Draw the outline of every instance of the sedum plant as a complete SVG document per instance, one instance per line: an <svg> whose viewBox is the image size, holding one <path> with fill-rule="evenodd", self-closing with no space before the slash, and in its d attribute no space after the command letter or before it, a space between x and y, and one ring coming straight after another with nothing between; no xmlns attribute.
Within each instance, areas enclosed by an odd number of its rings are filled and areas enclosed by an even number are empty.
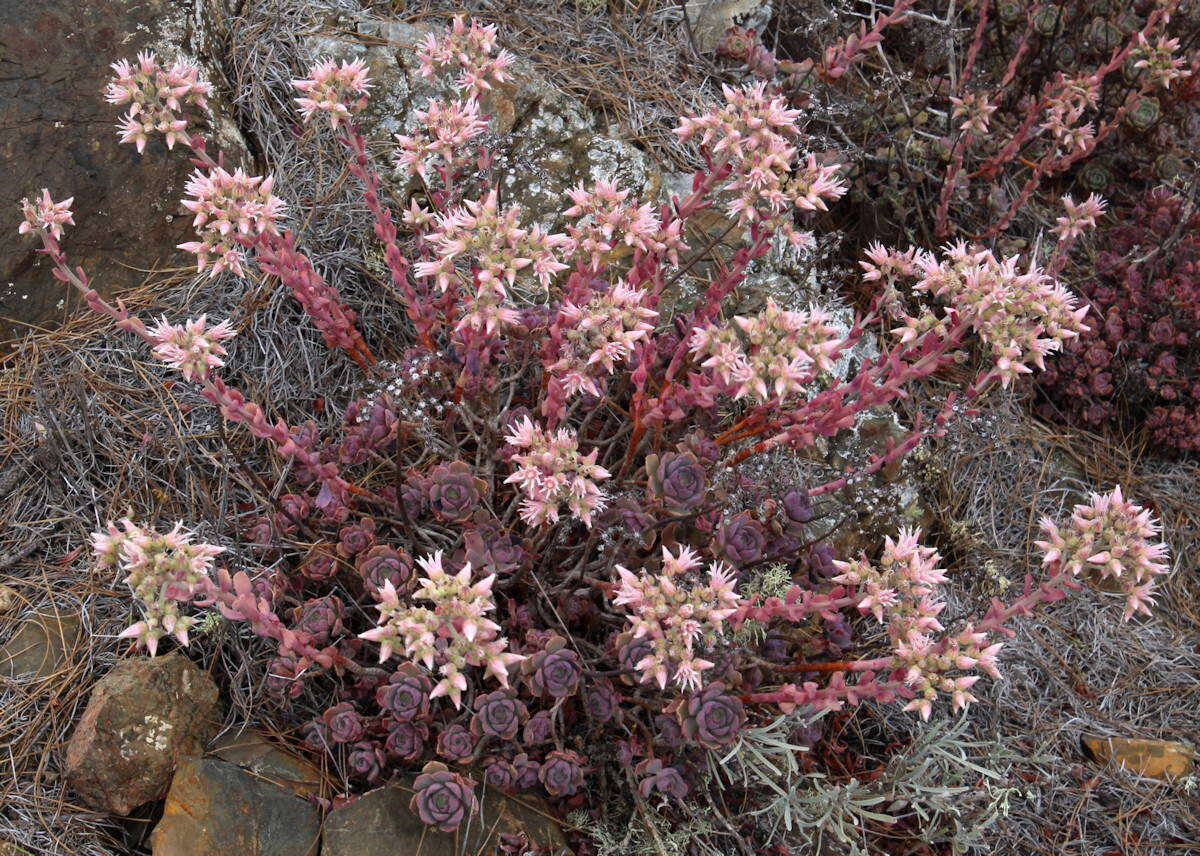
<svg viewBox="0 0 1200 856"><path fill-rule="evenodd" d="M188 149L197 172L187 190L200 240L183 245L209 274L275 277L290 290L327 343L358 364L375 394L346 402L342 427L328 434L274 420L223 378L230 323L161 321L155 328L99 296L60 245L72 201L26 201L23 231L39 238L58 278L83 292L88 305L140 339L222 413L291 464L287 492L258 497L261 509L236 532L277 562L273 571L216 567L222 548L125 520L94 536L98 562L122 569L144 615L125 632L153 653L166 635L185 645L198 608L212 606L276 645L267 686L283 705L294 705L311 749L345 753L350 774L366 784L421 765L412 808L430 826L451 831L477 808L475 776L504 791L539 790L569 809L584 803L588 779L610 764L640 798L679 802L705 787L754 787L702 776L710 751L726 751L785 715L897 702L927 718L938 702L965 708L981 672L994 677L1008 621L1064 596L1087 567L1122 581L1132 611L1145 609L1167 556L1153 519L1116 492L1045 528L1046 574L1014 599L952 629L941 624L939 555L913 529L888 540L881 556L836 559L823 540L831 495L899 460L990 386L1012 384L1085 329L1077 299L1038 266L962 243L934 252L873 247L862 265L875 300L849 327L838 327L822 307L786 308L769 299L761 312L730 316L729 303L753 263L777 245L809 246L802 220L845 192L837 168L798 151L800 113L761 83L724 91L725 104L681 121L679 137L695 142L703 162L688 193L655 206L604 180L570 193L566 234L549 234L499 200L478 148L480 93L507 80L508 56L496 52L495 29L461 21L421 45L421 74L453 76L457 98L428 104L425 136L399 139L396 162L428 185L427 203L393 213L355 118L371 88L363 63L321 61L296 86L303 120L331 128L363 193L409 333L400 340L368 341L352 310L305 256L271 177L230 173L189 124L207 89L188 66L117 63L109 100L133 105L122 136L140 147L152 132ZM862 414L909 394L936 370L974 358L980 367L964 391L853 472L813 485L752 464L771 453L804 450L855 427ZM718 209L741 244L714 272L694 303L667 304L667 291L707 251L685 243L696 214ZM886 643L856 647L847 618L867 614L886 628ZM832 370L874 328L881 350L842 378ZM337 699L324 712L302 710L308 687ZM760 564L776 569L769 590L750 585ZM851 60L852 45L828 57L831 70ZM437 418L421 402L441 401Z"/></svg>

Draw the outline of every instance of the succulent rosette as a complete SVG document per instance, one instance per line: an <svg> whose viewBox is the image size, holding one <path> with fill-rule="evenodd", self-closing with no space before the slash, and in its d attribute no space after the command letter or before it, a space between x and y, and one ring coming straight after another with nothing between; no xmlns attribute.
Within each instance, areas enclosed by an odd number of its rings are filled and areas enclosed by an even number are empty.
<svg viewBox="0 0 1200 856"><path fill-rule="evenodd" d="M322 715L322 719L328 728L328 735L330 740L335 743L353 743L361 740L365 732L366 724L363 718L350 702L343 702L327 709Z"/></svg>
<svg viewBox="0 0 1200 856"><path fill-rule="evenodd" d="M466 560L474 567L481 568L490 573L508 574L518 569L528 556L522 545L520 538L502 527L500 523L481 510L474 515L476 527L468 530L463 535Z"/></svg>
<svg viewBox="0 0 1200 856"><path fill-rule="evenodd" d="M595 722L599 724L607 723L619 715L620 698L606 681L601 680L585 689L582 696L583 707L588 716Z"/></svg>
<svg viewBox="0 0 1200 856"><path fill-rule="evenodd" d="M436 750L439 755L452 762L461 763L471 760L475 753L477 738L471 731L459 724L455 723L447 726L439 732L436 744Z"/></svg>
<svg viewBox="0 0 1200 856"><path fill-rule="evenodd" d="M531 692L535 695L562 698L570 696L577 690L582 673L582 669L577 652L567 647L567 641L561 637L553 636L541 651L528 658L523 665Z"/></svg>
<svg viewBox="0 0 1200 856"><path fill-rule="evenodd" d="M682 747L686 741L679 721L675 718L666 714L657 714L654 719L655 729L654 742L658 745L674 749Z"/></svg>
<svg viewBox="0 0 1200 856"><path fill-rule="evenodd" d="M785 493L782 499L782 506L784 513L784 530L787 534L798 536L803 534L805 525L815 519L816 513L806 491L801 489L793 489Z"/></svg>
<svg viewBox="0 0 1200 856"><path fill-rule="evenodd" d="M341 556L349 558L370 549L376 542L376 525L374 520L368 516L355 523L348 524L339 530L339 541L337 545L337 553Z"/></svg>
<svg viewBox="0 0 1200 856"><path fill-rule="evenodd" d="M323 718L316 717L305 722L301 728L301 739L305 747L315 752L325 753L334 745L329 732L329 727Z"/></svg>
<svg viewBox="0 0 1200 856"><path fill-rule="evenodd" d="M373 741L363 741L355 744L351 751L347 755L347 766L352 775L370 782L376 782L380 777L383 765L386 761L386 754L379 744Z"/></svg>
<svg viewBox="0 0 1200 856"><path fill-rule="evenodd" d="M413 663L402 663L389 678L387 682L376 689L375 698L380 707L392 715L397 721L408 722L424 719L428 714L430 707L429 695L433 688L433 683Z"/></svg>
<svg viewBox="0 0 1200 856"><path fill-rule="evenodd" d="M279 657L272 660L265 679L264 686L272 697L278 699L293 699L297 697L303 692L304 686L303 675L305 670L296 660L286 657Z"/></svg>
<svg viewBox="0 0 1200 856"><path fill-rule="evenodd" d="M528 790L534 787L539 781L540 764L532 760L526 753L520 753L513 757L512 764L517 773L516 790Z"/></svg>
<svg viewBox="0 0 1200 856"><path fill-rule="evenodd" d="M327 545L314 545L301 560L297 569L301 576L309 580L319 582L333 577L337 571L337 559L335 553Z"/></svg>
<svg viewBox="0 0 1200 856"><path fill-rule="evenodd" d="M582 785L586 761L582 756L572 750L556 750L549 753L543 761L537 777L551 796L564 797L574 795Z"/></svg>
<svg viewBox="0 0 1200 856"><path fill-rule="evenodd" d="M385 749L391 755L403 761L412 761L424 754L426 745L429 735L428 727L423 723L392 721L388 723L388 733L385 743Z"/></svg>
<svg viewBox="0 0 1200 856"><path fill-rule="evenodd" d="M429 475L429 490L428 494L430 506L434 513L444 521L460 523L468 521L477 510L486 487L486 483L475 477L472 468L464 462L456 461L435 467Z"/></svg>
<svg viewBox="0 0 1200 856"><path fill-rule="evenodd" d="M478 810L474 790L476 783L468 777L452 772L441 762L428 762L413 783L414 794L410 801L410 810L420 818L422 822L443 832L452 832L459 827L465 818Z"/></svg>
<svg viewBox="0 0 1200 856"><path fill-rule="evenodd" d="M626 632L619 635L616 640L616 647L619 665L623 672L619 679L624 683L632 686L638 684L640 671L636 665L654 654L654 649L649 639L644 636L635 637L632 633Z"/></svg>
<svg viewBox="0 0 1200 856"><path fill-rule="evenodd" d="M324 597L310 599L300 606L293 610L293 629L310 635L312 643L316 645L327 645L333 637L342 633L343 629L342 621L344 613L344 606L340 598L335 595L329 595Z"/></svg>
<svg viewBox="0 0 1200 856"><path fill-rule="evenodd" d="M649 486L653 496L659 500L668 511L681 514L693 511L703 503L706 491L707 479L705 468L692 452L667 452L661 455L648 455L645 463Z"/></svg>
<svg viewBox="0 0 1200 856"><path fill-rule="evenodd" d="M356 567L365 584L370 591L375 592L381 590L386 582L390 582L395 589L402 590L407 582L411 581L413 574L413 565L411 557L405 552L385 545L377 545L358 555L356 562Z"/></svg>
<svg viewBox="0 0 1200 856"><path fill-rule="evenodd" d="M525 725L522 737L525 744L535 746L550 742L554 736L554 728L552 719L549 712L541 711L529 718Z"/></svg>
<svg viewBox="0 0 1200 856"><path fill-rule="evenodd" d="M505 792L510 792L516 789L518 774L516 767L510 762L502 758L496 757L488 757L483 762L483 780L489 786Z"/></svg>
<svg viewBox="0 0 1200 856"><path fill-rule="evenodd" d="M522 724L528 717L527 707L516 698L516 693L510 689L501 689L479 697L476 702L476 711L471 721L470 730L477 736L487 736L510 740L515 739Z"/></svg>
<svg viewBox="0 0 1200 856"><path fill-rule="evenodd" d="M717 529L713 545L719 554L735 565L744 565L761 559L766 542L766 534L761 524L751 518L748 512L741 512L721 524Z"/></svg>
<svg viewBox="0 0 1200 856"><path fill-rule="evenodd" d="M714 682L699 692L687 697L681 698L673 704L684 737L705 747L714 749L733 743L745 722L745 712L741 700L735 695L729 693L722 682Z"/></svg>
<svg viewBox="0 0 1200 856"><path fill-rule="evenodd" d="M658 792L681 800L687 795L689 788L677 767L668 765L658 758L650 758L639 763L635 769L635 774L640 777L638 788L639 794L644 798L649 798L653 793Z"/></svg>

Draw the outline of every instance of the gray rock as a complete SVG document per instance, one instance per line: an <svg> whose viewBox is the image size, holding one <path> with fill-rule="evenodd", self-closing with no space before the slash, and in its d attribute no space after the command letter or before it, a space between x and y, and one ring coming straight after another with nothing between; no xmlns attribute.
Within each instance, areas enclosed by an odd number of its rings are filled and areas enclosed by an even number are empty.
<svg viewBox="0 0 1200 856"><path fill-rule="evenodd" d="M161 797L167 790L177 765L184 756L199 755L218 728L218 690L209 677L179 653L157 658L140 657L123 661L97 683L67 747L65 773L68 782L88 806L123 816L145 802Z"/></svg>
<svg viewBox="0 0 1200 856"><path fill-rule="evenodd" d="M247 770L256 776L286 789L299 796L320 796L324 777L320 769L308 761L257 735L249 732L238 734L228 732L217 739L210 751L212 755Z"/></svg>
<svg viewBox="0 0 1200 856"><path fill-rule="evenodd" d="M78 641L81 622L79 614L60 612L33 615L23 621L10 641L0 649L0 676L12 678L22 676L37 680L53 675L63 666Z"/></svg>
<svg viewBox="0 0 1200 856"><path fill-rule="evenodd" d="M523 795L513 798L481 785L481 811L454 833L441 833L425 825L408 807L412 792L410 779L401 785L389 785L367 793L348 805L334 810L326 817L322 856L392 856L418 852L423 856L458 856L462 853L488 852L502 834L526 833L535 845L566 849L566 841L561 829L549 816L549 810L540 799Z"/></svg>
<svg viewBox="0 0 1200 856"><path fill-rule="evenodd" d="M162 817L151 836L153 856L213 856L219 854L242 856L317 856L321 828L319 813L313 805L290 792L233 764L214 758L188 758L181 763L170 787Z"/></svg>
<svg viewBox="0 0 1200 856"><path fill-rule="evenodd" d="M119 145L115 126L122 112L101 97L113 62L149 48L170 59L196 54L192 43L204 41L194 23L216 21L214 14L192 16L191 2L170 0L7 0L0 4L0 52L6 71L0 75L0 104L4 104L0 138L0 315L42 325L60 320L78 300L52 276L48 260L36 253L34 240L16 235L21 218L18 202L46 187L57 201L73 195L75 227L68 227L63 244L71 264L83 264L98 291L106 294L142 284L147 267L186 265L189 257L175 246L191 237L190 215L178 204L191 168L183 151L168 152L157 139L139 156L132 146ZM0 322L0 341L27 330ZM206 0L212 12L227 0ZM234 150L234 163L243 155Z"/></svg>
<svg viewBox="0 0 1200 856"><path fill-rule="evenodd" d="M599 178L614 180L622 187L648 199L656 197L661 185L661 173L648 156L629 142L609 133L599 118L583 104L552 86L519 56L512 66L514 81L501 85L483 99L480 107L491 116L488 149L495 157L497 180L503 201L520 204L526 213L525 220L556 231L561 225L560 212L571 205L565 193L580 183L589 184ZM428 99L452 97L450 87L419 77L415 46L433 28L346 14L325 22L339 33L337 38L315 35L305 41L313 59L330 55L337 59L364 58L374 82L370 103L361 120L365 135L373 141L390 141L395 133L406 133L417 127L416 111L425 107Z"/></svg>

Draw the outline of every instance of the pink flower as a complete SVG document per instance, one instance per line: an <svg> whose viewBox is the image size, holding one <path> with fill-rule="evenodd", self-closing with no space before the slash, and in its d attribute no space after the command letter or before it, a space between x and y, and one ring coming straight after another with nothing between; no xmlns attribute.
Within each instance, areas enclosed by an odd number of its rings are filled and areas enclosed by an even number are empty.
<svg viewBox="0 0 1200 856"><path fill-rule="evenodd" d="M845 342L829 322L832 316L816 306L801 312L782 310L772 298L768 298L766 308L756 316L736 316L731 324L693 328L689 344L693 353L723 386L730 388L735 399L749 395L761 403L795 394L816 379L819 372L828 371Z"/></svg>
<svg viewBox="0 0 1200 856"><path fill-rule="evenodd" d="M953 118L963 120L958 129L964 133L982 136L987 134L991 115L996 111L997 107L990 104L986 96L978 93L967 93L962 98L950 97L953 108Z"/></svg>
<svg viewBox="0 0 1200 856"><path fill-rule="evenodd" d="M1076 204L1069 194L1061 198L1066 212L1065 216L1056 219L1056 226L1050 230L1059 236L1060 240L1073 240L1081 235L1086 230L1095 227L1097 218L1103 215L1107 204L1103 198L1093 193L1083 202Z"/></svg>
<svg viewBox="0 0 1200 856"><path fill-rule="evenodd" d="M448 170L463 164L466 158L459 151L471 140L486 131L487 123L480 115L478 103L473 99L446 102L429 99L426 109L416 111L417 126L420 130L412 135L395 135L398 143L397 165L403 169L415 172L423 178L427 178L430 167L435 161L440 161L442 167Z"/></svg>
<svg viewBox="0 0 1200 856"><path fill-rule="evenodd" d="M418 57L421 62L419 72L427 79L442 71L457 73L456 86L473 98L479 97L484 91L492 89L494 85L510 79L507 69L512 61L512 56L502 49L494 57L497 29L495 25L483 25L473 19L468 28L461 14L453 19L452 28L437 35L428 34L418 51Z"/></svg>
<svg viewBox="0 0 1200 856"><path fill-rule="evenodd" d="M655 681L664 689L669 679L685 690L698 690L703 684L703 672L713 666L711 662L696 655L697 648L709 648L722 636L724 622L736 609L742 598L734 591L733 568L719 561L710 564L707 584L695 583L685 588L682 579L701 564L697 555L686 546L681 546L677 555L664 546L662 550L662 574L652 575L644 572L638 576L619 564L615 569L620 581L613 600L614 605L626 607L633 639L645 640L651 651L634 664L643 682Z"/></svg>
<svg viewBox="0 0 1200 856"><path fill-rule="evenodd" d="M430 699L445 696L458 708L468 684L464 669L471 666L481 667L503 687L508 687L509 669L525 657L508 652L508 641L499 634L501 627L486 616L496 610L491 589L495 574L472 582L472 565L468 562L455 574L448 573L443 566L442 551L418 560L417 564L426 575L418 580L419 588L403 603L389 579L376 594L381 619L376 627L363 633L359 637L380 643L380 663L399 653L431 670L436 666L441 677L430 694ZM433 607L409 605L416 601L428 601Z"/></svg>
<svg viewBox="0 0 1200 856"><path fill-rule="evenodd" d="M183 326L170 324L164 316L150 334L156 343L151 353L157 358L181 371L185 379L190 381L206 379L211 369L225 365L221 359L227 353L220 342L233 336L234 332L227 320L206 330L206 316L202 315L197 319L187 321Z"/></svg>
<svg viewBox="0 0 1200 856"><path fill-rule="evenodd" d="M33 200L22 199L20 203L24 219L18 228L19 235L31 232L47 232L56 240L62 239L63 225L75 225L70 208L74 197L54 203L47 189L43 188L40 199Z"/></svg>
<svg viewBox="0 0 1200 856"><path fill-rule="evenodd" d="M328 114L332 128L337 128L341 122L349 120L352 114L364 108L367 103L367 92L371 85L366 66L361 59L350 62L343 60L339 66L333 59L327 58L310 67L307 79L296 79L291 82L305 97L294 99L301 109L302 119L306 123L319 113Z"/></svg>
<svg viewBox="0 0 1200 856"><path fill-rule="evenodd" d="M618 283L609 290L594 296L582 307L566 301L558 311L564 332L557 360L546 368L562 385L568 397L583 391L597 396L601 393L596 377L613 373L617 363L624 361L632 354L634 345L654 328L650 322L659 316L657 312L643 305L646 298L645 292Z"/></svg>
<svg viewBox="0 0 1200 856"><path fill-rule="evenodd" d="M198 271L203 272L208 266L211 277L226 269L244 277L246 256L239 240L267 232L278 234L276 223L284 215L285 203L271 193L274 177L250 177L237 168L232 174L220 167L214 167L206 173L197 170L187 182L186 189L193 199L184 199L182 204L196 215L193 222L201 240L180 244L179 248L197 254Z"/></svg>
<svg viewBox="0 0 1200 856"><path fill-rule="evenodd" d="M598 449L584 455L579 452L577 439L565 427L551 433L537 426L525 416L505 439L509 445L527 450L511 458L518 467L504 482L517 484L525 494L521 509L521 517L530 527L556 522L559 518L559 506L565 503L574 516L590 528L593 515L605 507L606 498L595 482L608 478L610 473L595 463Z"/></svg>
<svg viewBox="0 0 1200 856"><path fill-rule="evenodd" d="M1126 597L1125 621L1137 612L1150 613L1157 577L1169 572L1167 561L1169 549L1165 543L1156 540L1160 532L1159 524L1150 511L1125 499L1119 486L1108 494L1092 494L1088 503L1075 505L1070 523L1062 528L1048 517L1040 521L1044 539L1036 542L1046 564L1058 563L1062 569L1074 575L1089 574L1117 583Z"/></svg>
<svg viewBox="0 0 1200 856"><path fill-rule="evenodd" d="M105 95L107 101L117 105L130 104L130 110L118 126L123 143L134 142L139 153L143 151L149 137L155 133L164 133L168 149L178 142L187 143L187 117L179 113L189 107L206 108L206 98L211 92L211 85L199 80L199 69L187 61L177 61L168 69L159 64L153 52L138 53L136 65L123 59L111 65L116 75L108 82Z"/></svg>
<svg viewBox="0 0 1200 856"><path fill-rule="evenodd" d="M674 263L678 263L678 251L688 249L677 232L664 230L660 220L649 203L638 207L625 203L629 190L618 190L614 183L598 179L589 191L580 184L568 194L574 205L563 213L565 217L577 218L582 221L568 228L569 241L565 244L565 253L586 260L593 269L599 269L603 258L622 243L642 252L665 252Z"/></svg>

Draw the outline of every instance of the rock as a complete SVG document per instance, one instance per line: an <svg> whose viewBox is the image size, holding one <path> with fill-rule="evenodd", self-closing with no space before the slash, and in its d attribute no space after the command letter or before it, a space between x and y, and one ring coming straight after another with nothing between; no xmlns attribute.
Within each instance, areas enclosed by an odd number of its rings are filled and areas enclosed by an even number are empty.
<svg viewBox="0 0 1200 856"><path fill-rule="evenodd" d="M171 785L161 819L151 835L153 856L211 856L216 853L243 856L316 856L319 848L320 820L317 808L294 794L232 764L215 758L187 758L180 764Z"/></svg>
<svg viewBox="0 0 1200 856"><path fill-rule="evenodd" d="M527 220L554 230L561 228L561 211L570 206L566 192L580 183L589 184L599 178L607 178L647 199L655 199L661 185L661 173L648 156L629 142L608 133L601 120L582 103L557 89L540 76L527 61L517 56L511 69L515 80L498 87L481 102L484 111L491 114L490 129L495 136L486 143L496 160L495 169L502 199L522 205ZM338 36L313 35L305 41L313 59L329 55L337 59L364 58L374 82L370 104L360 119L366 137L376 141L390 141L395 133L406 133L417 126L416 111L425 107L428 99L452 97L450 87L419 77L414 46L432 29L360 15L340 14L324 23Z"/></svg>
<svg viewBox="0 0 1200 856"><path fill-rule="evenodd" d="M1092 757L1100 763L1113 762L1136 775L1157 779L1173 779L1185 777L1195 768L1195 749L1181 742L1164 740L1093 737L1083 737L1082 742Z"/></svg>
<svg viewBox="0 0 1200 856"><path fill-rule="evenodd" d="M3 3L0 18L0 52L6 71L0 77L0 101L4 106L0 137L0 315L42 325L64 318L67 306L80 302L52 277L49 263L35 252L34 240L16 235L21 218L18 201L47 187L55 200L73 196L75 227L68 227L63 245L72 264L82 264L99 291L106 293L141 285L149 267L186 265L188 256L174 246L191 238L190 216L179 204L190 167L182 151L168 152L158 138L139 156L132 146L119 145L115 126L121 112L101 97L113 61L149 48L170 59L188 55L193 29L187 3L170 0L13 0ZM0 342L25 327L10 328L0 321Z"/></svg>
<svg viewBox="0 0 1200 856"><path fill-rule="evenodd" d="M6 613L12 610L16 605L20 603L20 599L17 590L7 585L0 585L0 614Z"/></svg>
<svg viewBox="0 0 1200 856"><path fill-rule="evenodd" d="M200 754L218 728L218 691L212 680L181 654L155 658L140 657L123 661L98 682L66 750L66 781L82 796L85 805L120 815L128 814L132 809L165 793L181 757Z"/></svg>
<svg viewBox="0 0 1200 856"><path fill-rule="evenodd" d="M391 856L418 852L423 856L457 856L461 853L489 852L501 834L526 833L534 844L564 850L567 845L561 829L549 816L549 810L539 798L523 796L511 798L493 789L482 786L481 811L455 833L441 833L428 827L410 811L411 787L389 785L369 792L348 805L334 810L326 817L322 856ZM411 786L411 778L405 784Z"/></svg>
<svg viewBox="0 0 1200 856"><path fill-rule="evenodd" d="M33 856L32 852L18 845L6 840L0 840L0 856Z"/></svg>
<svg viewBox="0 0 1200 856"><path fill-rule="evenodd" d="M686 6L691 26L691 34L697 48L704 53L714 51L728 27L739 26L762 31L771 18L772 4L763 0L691 0Z"/></svg>
<svg viewBox="0 0 1200 856"><path fill-rule="evenodd" d="M0 651L0 676L8 677L29 676L35 680L42 679L54 674L62 667L78 642L81 619L77 613L55 613L36 614L24 620L11 640Z"/></svg>
<svg viewBox="0 0 1200 856"><path fill-rule="evenodd" d="M255 734L247 732L242 734L227 733L220 736L209 751L212 755L249 771L258 777L302 797L321 796L323 776L320 769L306 760Z"/></svg>

